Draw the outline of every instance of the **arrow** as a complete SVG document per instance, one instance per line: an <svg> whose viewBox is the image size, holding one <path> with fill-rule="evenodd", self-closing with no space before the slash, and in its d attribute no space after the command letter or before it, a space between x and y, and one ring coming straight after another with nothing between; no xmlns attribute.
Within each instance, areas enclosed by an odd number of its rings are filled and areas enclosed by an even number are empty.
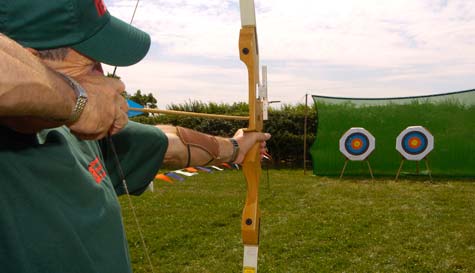
<svg viewBox="0 0 475 273"><path fill-rule="evenodd" d="M249 120L249 116L243 116L223 115L203 113L189 112L185 111L169 110L146 108L139 104L131 100L127 100L128 106L129 106L128 117L133 117L139 115L143 113L148 113L163 114L172 115L189 116L207 118L219 119L232 120Z"/></svg>

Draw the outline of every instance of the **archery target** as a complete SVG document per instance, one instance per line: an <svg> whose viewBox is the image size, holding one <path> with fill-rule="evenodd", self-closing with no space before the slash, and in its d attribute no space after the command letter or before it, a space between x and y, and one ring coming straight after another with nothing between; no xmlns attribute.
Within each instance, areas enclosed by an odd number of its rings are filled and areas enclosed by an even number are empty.
<svg viewBox="0 0 475 273"><path fill-rule="evenodd" d="M434 139L432 135L428 130L421 126L409 126L399 134L396 140L396 149L404 158L408 160L412 160L416 161L424 159L433 149L434 143Z"/></svg>
<svg viewBox="0 0 475 273"><path fill-rule="evenodd" d="M374 151L375 147L375 139L373 135L363 128L355 127L350 129L340 138L339 145L341 153L348 159L356 161L360 160L364 160Z"/></svg>

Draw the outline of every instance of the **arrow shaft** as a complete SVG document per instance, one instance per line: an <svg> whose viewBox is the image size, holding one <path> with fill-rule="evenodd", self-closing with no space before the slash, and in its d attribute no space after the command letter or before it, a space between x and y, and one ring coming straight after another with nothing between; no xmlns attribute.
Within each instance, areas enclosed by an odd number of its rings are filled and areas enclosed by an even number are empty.
<svg viewBox="0 0 475 273"><path fill-rule="evenodd" d="M223 115L213 114L201 113L191 112L172 110L152 109L150 108L129 108L129 111L135 111L149 113L165 114L172 115L191 116L195 117L212 118L216 119L235 120L249 120L249 116L243 116Z"/></svg>

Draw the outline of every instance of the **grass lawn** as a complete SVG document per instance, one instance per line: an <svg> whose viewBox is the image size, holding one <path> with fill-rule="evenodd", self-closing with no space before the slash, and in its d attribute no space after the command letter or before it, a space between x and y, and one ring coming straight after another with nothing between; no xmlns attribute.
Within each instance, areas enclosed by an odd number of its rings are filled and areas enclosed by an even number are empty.
<svg viewBox="0 0 475 273"><path fill-rule="evenodd" d="M475 181L460 181L436 180L432 183L424 180L424 176L410 180L377 179L374 183L364 178L342 180L304 175L302 171L270 170L268 181L264 170L260 187L261 221L261 239L259 258L259 272L290 272L294 273L321 272L475 272ZM210 272L214 273L241 272L242 254L240 223L246 188L242 171L226 171L200 175L172 185L162 182L155 182L155 191L132 199L139 218L150 253L155 272ZM132 260L134 272L150 272L140 241L131 210L125 197L120 197Z"/></svg>

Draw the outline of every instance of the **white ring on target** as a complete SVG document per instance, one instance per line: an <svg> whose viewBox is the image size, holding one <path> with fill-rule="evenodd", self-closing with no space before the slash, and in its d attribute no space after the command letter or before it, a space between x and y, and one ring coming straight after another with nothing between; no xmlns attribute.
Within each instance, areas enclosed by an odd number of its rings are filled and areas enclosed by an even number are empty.
<svg viewBox="0 0 475 273"><path fill-rule="evenodd" d="M419 161L423 159L433 150L434 146L434 138L432 134L425 128L421 126L409 126L401 132L398 136L396 140L396 150L407 160L415 161ZM426 146L421 152L415 153L410 153L405 150L403 141L404 141L406 136L412 133L418 133L424 136L426 141Z"/></svg>
<svg viewBox="0 0 475 273"><path fill-rule="evenodd" d="M355 161L360 161L364 160L374 151L375 147L375 139L373 135L365 129L360 127L353 127L343 134L339 141L339 148L341 152L344 156L350 160ZM367 142L366 144L367 146L362 153L356 154L349 151L346 145L348 138L353 135L358 135L366 137Z"/></svg>

